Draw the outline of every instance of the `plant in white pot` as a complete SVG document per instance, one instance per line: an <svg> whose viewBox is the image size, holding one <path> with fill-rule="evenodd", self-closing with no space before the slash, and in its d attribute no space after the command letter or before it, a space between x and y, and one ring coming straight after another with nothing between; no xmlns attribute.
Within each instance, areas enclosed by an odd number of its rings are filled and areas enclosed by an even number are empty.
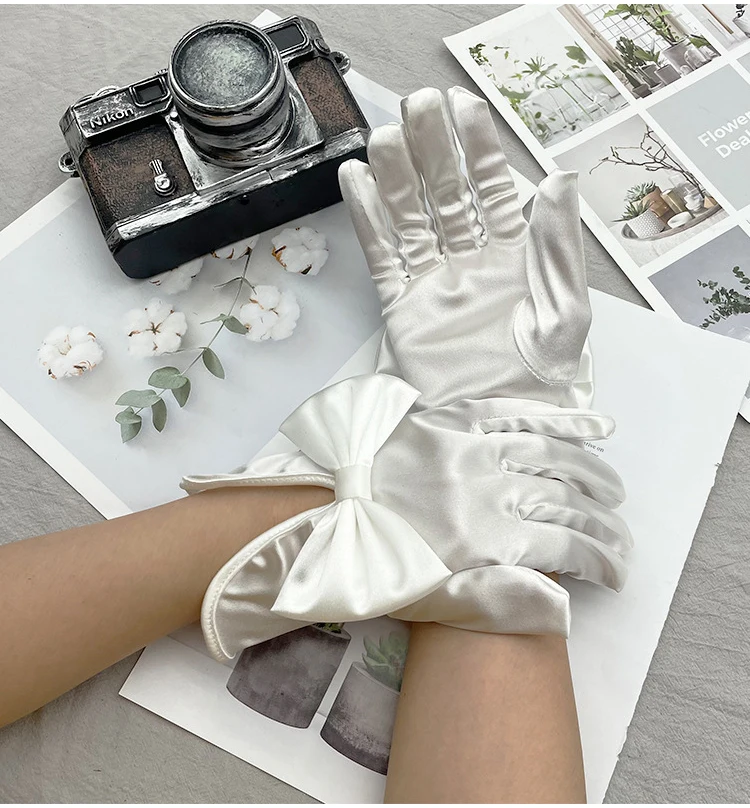
<svg viewBox="0 0 750 808"><path fill-rule="evenodd" d="M626 222L634 234L638 238L647 238L656 235L664 230L665 224L650 208L644 200L627 200L623 215L614 221L621 222Z"/></svg>
<svg viewBox="0 0 750 808"><path fill-rule="evenodd" d="M661 190L657 184L653 182L646 182L635 185L629 189L626 196L626 200L635 202L642 201L646 205L666 224L667 224L674 214L671 208L663 198Z"/></svg>
<svg viewBox="0 0 750 808"><path fill-rule="evenodd" d="M394 631L375 642L369 638L364 639L365 651L361 662L353 663L336 697L320 734L329 745L348 758L369 769L382 774L387 774L391 740L408 646L408 638L405 633Z"/></svg>
<svg viewBox="0 0 750 808"><path fill-rule="evenodd" d="M287 726L302 728L309 727L352 639L340 623L322 623L304 627L243 650L227 683L227 689L238 700L255 711Z"/></svg>

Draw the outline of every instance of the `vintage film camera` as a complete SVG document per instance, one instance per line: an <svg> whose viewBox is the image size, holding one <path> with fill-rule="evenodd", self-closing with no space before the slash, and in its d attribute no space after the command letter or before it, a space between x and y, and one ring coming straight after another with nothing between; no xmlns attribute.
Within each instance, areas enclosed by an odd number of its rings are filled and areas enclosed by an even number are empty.
<svg viewBox="0 0 750 808"><path fill-rule="evenodd" d="M364 158L369 126L342 76L350 64L344 53L330 51L314 22L302 17L290 17L261 29L240 21L220 21L203 24L184 35L174 48L168 69L138 83L122 88L108 87L71 105L59 123L69 149L60 159L61 171L82 177L111 253L127 276L144 279L214 250L340 201L337 169L347 158Z"/></svg>

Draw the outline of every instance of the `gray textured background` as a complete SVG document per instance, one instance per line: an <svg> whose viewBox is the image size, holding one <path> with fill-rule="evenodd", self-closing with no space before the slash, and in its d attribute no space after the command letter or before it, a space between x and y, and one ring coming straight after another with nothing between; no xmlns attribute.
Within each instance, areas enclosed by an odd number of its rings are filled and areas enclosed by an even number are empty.
<svg viewBox="0 0 750 808"><path fill-rule="evenodd" d="M750 543L748 539L750 425L738 420L673 604L608 795L610 802L741 802L750 800L750 656L747 636L750 628ZM0 800L7 802L306 802L307 796L118 697L117 692L136 660L131 656L26 719L0 731ZM104 84L131 82L165 66L171 46L183 32L202 21L224 17L253 18L264 6L1 6L0 20L0 228L5 226L61 183L55 164L63 146L56 122L69 103ZM279 14L304 13L318 21L329 43L348 52L356 69L402 95L429 84L444 89L456 84L475 89L441 42L443 37L485 20L511 6L284 5L270 7ZM98 521L98 514L10 431L0 423L0 542ZM637 293L596 240L585 234L591 286L642 305ZM496 118L512 164L537 182L543 173L500 117Z"/></svg>

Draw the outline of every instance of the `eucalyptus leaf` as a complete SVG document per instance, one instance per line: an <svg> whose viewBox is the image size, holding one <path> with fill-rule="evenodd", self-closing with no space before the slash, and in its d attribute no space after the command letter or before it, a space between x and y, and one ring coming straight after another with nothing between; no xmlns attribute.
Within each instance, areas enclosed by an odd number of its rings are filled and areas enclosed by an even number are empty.
<svg viewBox="0 0 750 808"><path fill-rule="evenodd" d="M139 419L137 423L125 423L121 424L121 434L122 442L125 443L136 437L140 431L142 422L139 416Z"/></svg>
<svg viewBox="0 0 750 808"><path fill-rule="evenodd" d="M185 376L185 383L181 387L172 389L172 393L177 402L180 407L184 407L189 397L191 389L191 384L189 379Z"/></svg>
<svg viewBox="0 0 750 808"><path fill-rule="evenodd" d="M246 335L248 331L247 327L240 322L237 318L233 316L228 316L224 321L224 327L230 331L234 333L239 334Z"/></svg>
<svg viewBox="0 0 750 808"><path fill-rule="evenodd" d="M149 378L148 383L154 387L165 389L175 389L184 385L187 381L187 377L183 376L177 368L168 366L155 370Z"/></svg>
<svg viewBox="0 0 750 808"><path fill-rule="evenodd" d="M221 379L225 379L225 371L216 353L210 348L207 347L203 349L202 358L205 367L215 376Z"/></svg>
<svg viewBox="0 0 750 808"><path fill-rule="evenodd" d="M116 422L120 424L141 424L141 416L135 413L132 407L129 407L124 410L117 413L115 417Z"/></svg>
<svg viewBox="0 0 750 808"><path fill-rule="evenodd" d="M214 318L205 321L201 321L201 324L208 324L214 322L224 322L228 315L222 313Z"/></svg>
<svg viewBox="0 0 750 808"><path fill-rule="evenodd" d="M160 399L152 405L152 421L155 428L158 432L163 431L167 420L167 408L163 399Z"/></svg>
<svg viewBox="0 0 750 808"><path fill-rule="evenodd" d="M130 406L143 408L152 406L154 402L158 399L157 393L151 388L146 390L130 390L120 396L115 403L119 406Z"/></svg>

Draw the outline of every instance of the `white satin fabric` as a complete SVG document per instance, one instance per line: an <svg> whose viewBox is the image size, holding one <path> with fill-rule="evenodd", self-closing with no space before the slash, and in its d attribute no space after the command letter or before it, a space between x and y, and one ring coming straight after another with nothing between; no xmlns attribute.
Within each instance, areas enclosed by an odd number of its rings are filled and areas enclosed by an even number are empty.
<svg viewBox="0 0 750 808"><path fill-rule="evenodd" d="M568 593L541 573L557 571L619 589L625 580L624 557L632 543L626 526L611 510L623 499L622 482L606 464L580 447L581 441L607 438L613 430L612 420L591 412L520 399L470 401L409 413L395 426L417 393L400 379L379 374L352 378L321 391L302 405L282 426L281 431L306 451L263 458L232 474L186 477L181 485L191 494L217 486L316 484L335 489L337 502L292 518L250 543L218 573L205 595L202 619L207 645L222 660L249 646L309 622L343 622L386 614L404 619L437 621L475 630L511 633L568 633L569 623Z"/></svg>
<svg viewBox="0 0 750 808"><path fill-rule="evenodd" d="M443 94L427 87L402 101L403 122L374 129L368 145L368 164L350 160L339 169L341 188L381 302L387 333L378 363L379 376L347 380L312 397L281 428L303 451L261 460L231 475L184 478L183 487L192 492L219 485L323 485L336 490L336 504L295 517L248 544L214 579L204 601L202 620L208 646L219 659L308 622L338 622L387 613L409 620L436 621L483 632L568 634L569 609L567 592L543 573L563 573L615 589L624 585L631 536L615 509L624 498L623 484L613 469L583 449L583 442L610 436L614 422L586 409L593 393L591 358L585 347L591 317L586 280L575 174L556 171L539 185L529 223L524 217L487 103L460 87Z"/></svg>
<svg viewBox="0 0 750 808"><path fill-rule="evenodd" d="M583 392L575 383L591 319L587 288L576 176L573 172L556 171L539 184L530 219L527 223L486 101L457 86L446 95L431 87L419 90L402 101L403 124L389 124L373 130L368 145L368 164L348 160L338 172L342 190L381 301L388 339L381 352L377 370L400 376L422 392L417 406L431 407L466 399L513 397L540 400L563 406L580 406ZM465 168L463 172L458 144L463 152Z"/></svg>

